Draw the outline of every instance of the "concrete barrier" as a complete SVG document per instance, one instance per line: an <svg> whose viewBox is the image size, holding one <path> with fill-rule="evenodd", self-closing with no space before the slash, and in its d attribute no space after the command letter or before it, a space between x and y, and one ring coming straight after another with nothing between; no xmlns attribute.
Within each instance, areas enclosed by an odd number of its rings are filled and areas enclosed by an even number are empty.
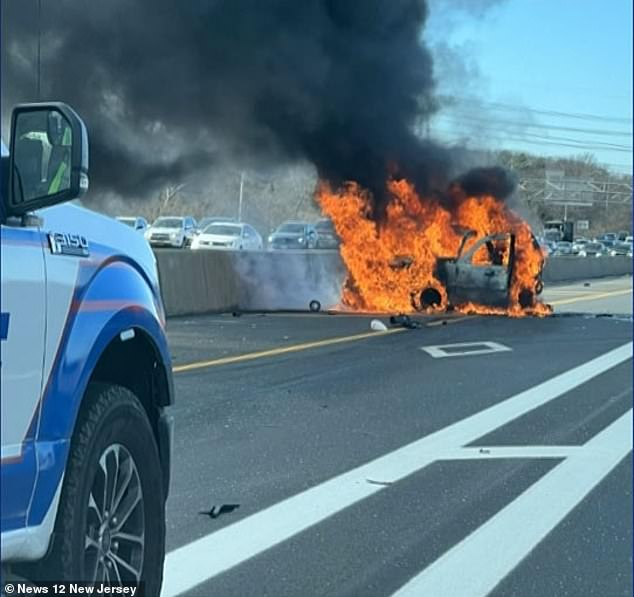
<svg viewBox="0 0 634 597"><path fill-rule="evenodd" d="M196 314L231 311L239 308L239 285L230 253L164 249L155 251L158 267L163 301L168 316Z"/></svg>
<svg viewBox="0 0 634 597"><path fill-rule="evenodd" d="M568 257L560 256L548 258L543 273L543 279L545 284L556 282L572 281L576 280L632 274L633 270L633 263L632 258L626 256L604 257L582 257L572 256Z"/></svg>
<svg viewBox="0 0 634 597"><path fill-rule="evenodd" d="M167 315L171 316L235 311L307 310L311 301L318 300L324 309L337 303L345 276L345 268L337 251L302 251L246 252L172 250L156 250L162 293ZM547 260L543 275L545 284L620 275L632 274L632 259L624 256L611 257L552 257Z"/></svg>

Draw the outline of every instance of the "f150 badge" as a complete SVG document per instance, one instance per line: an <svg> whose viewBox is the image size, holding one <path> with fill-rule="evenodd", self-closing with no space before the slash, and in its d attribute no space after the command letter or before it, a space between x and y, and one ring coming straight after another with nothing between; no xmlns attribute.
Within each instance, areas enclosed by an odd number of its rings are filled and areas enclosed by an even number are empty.
<svg viewBox="0 0 634 597"><path fill-rule="evenodd" d="M84 257L88 257L90 253L87 240L84 236L76 234L49 232L48 237L51 253L71 256Z"/></svg>

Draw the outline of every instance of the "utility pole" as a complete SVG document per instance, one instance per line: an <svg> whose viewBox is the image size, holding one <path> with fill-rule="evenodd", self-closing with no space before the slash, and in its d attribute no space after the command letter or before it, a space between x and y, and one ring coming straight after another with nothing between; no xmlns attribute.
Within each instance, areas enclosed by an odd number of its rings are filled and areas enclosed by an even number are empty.
<svg viewBox="0 0 634 597"><path fill-rule="evenodd" d="M239 194L238 217L238 221L242 223L242 214L243 198L244 176L244 171L241 172L240 181Z"/></svg>
<svg viewBox="0 0 634 597"><path fill-rule="evenodd" d="M37 10L38 11L37 18L38 27L37 42L37 73L36 96L38 101L41 101L41 0L36 0L38 1Z"/></svg>

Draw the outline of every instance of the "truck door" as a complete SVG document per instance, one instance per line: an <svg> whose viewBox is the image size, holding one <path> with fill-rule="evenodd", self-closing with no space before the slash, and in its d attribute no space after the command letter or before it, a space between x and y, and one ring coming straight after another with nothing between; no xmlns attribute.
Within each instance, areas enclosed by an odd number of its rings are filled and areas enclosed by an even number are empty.
<svg viewBox="0 0 634 597"><path fill-rule="evenodd" d="M36 474L36 460L34 450L34 440L37 430L40 397L42 392L42 377L45 337L46 295L43 243L38 226L2 225L0 230L1 278L0 361L1 373L0 414L1 428L1 489L0 512L2 532L24 527Z"/></svg>

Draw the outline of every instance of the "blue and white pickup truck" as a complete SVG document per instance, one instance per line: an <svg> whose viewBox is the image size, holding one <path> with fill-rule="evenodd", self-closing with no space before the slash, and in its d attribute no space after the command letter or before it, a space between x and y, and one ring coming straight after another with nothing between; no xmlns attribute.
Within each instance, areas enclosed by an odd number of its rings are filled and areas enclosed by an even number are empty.
<svg viewBox="0 0 634 597"><path fill-rule="evenodd" d="M55 581L144 581L146 595L159 595L164 561L165 508L170 472L171 418L168 413L173 397L171 362L165 335L165 316L160 296L155 259L146 241L129 227L68 202L84 194L88 186L88 139L84 123L70 107L61 103L17 105L12 116L10 151L3 145L0 213L1 225L1 401L1 538L2 576Z"/></svg>

